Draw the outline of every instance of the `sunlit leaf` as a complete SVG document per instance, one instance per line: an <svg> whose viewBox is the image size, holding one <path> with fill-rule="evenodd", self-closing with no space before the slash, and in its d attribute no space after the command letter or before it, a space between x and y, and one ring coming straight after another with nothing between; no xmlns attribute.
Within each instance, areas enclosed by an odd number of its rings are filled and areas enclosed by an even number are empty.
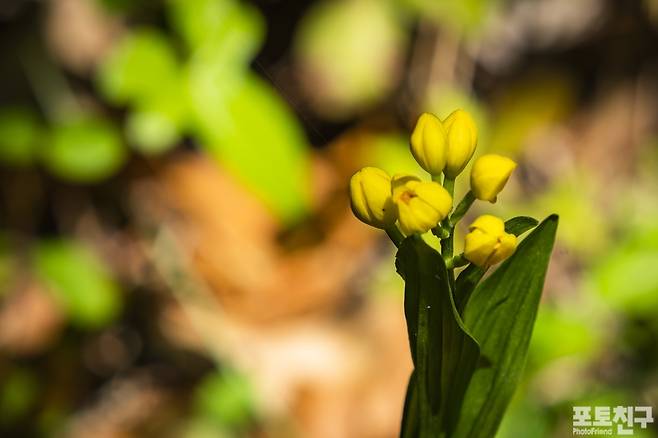
<svg viewBox="0 0 658 438"><path fill-rule="evenodd" d="M132 147L146 155L157 155L169 150L179 142L190 118L189 99L185 82L182 83L174 89L155 97L147 102L140 102L127 117L126 124L126 134L128 142Z"/></svg>
<svg viewBox="0 0 658 438"><path fill-rule="evenodd" d="M211 56L222 60L228 68L241 67L246 67L256 53L264 38L264 21L257 11L243 2L232 0L171 0L170 15L172 22L187 43L190 49L195 52L200 50L206 52L203 56Z"/></svg>
<svg viewBox="0 0 658 438"><path fill-rule="evenodd" d="M53 127L42 155L43 162L51 172L63 179L84 183L100 181L114 174L122 165L126 157L126 152L118 132L111 124L101 119L91 118L85 118L59 124Z"/></svg>
<svg viewBox="0 0 658 438"><path fill-rule="evenodd" d="M83 328L94 328L104 326L116 317L121 307L121 300L119 288L111 277L106 268L92 252L76 242L64 240L54 240L40 243L36 248L34 254L35 266L40 277L68 315L72 323Z"/></svg>
<svg viewBox="0 0 658 438"><path fill-rule="evenodd" d="M276 92L267 84L251 73L243 78L227 77L223 84L221 72L200 68L192 78L192 98L196 116L197 127L203 146L222 163L237 175L248 187L252 188L283 221L291 222L300 218L307 210L309 199L309 158L305 136L295 116Z"/></svg>
<svg viewBox="0 0 658 438"><path fill-rule="evenodd" d="M179 78L179 67L174 51L166 37L157 30L149 29L142 29L127 35L103 62L98 73L98 83L103 94L113 102L123 104L152 100L156 96L166 93L170 93L172 87L180 87Z"/></svg>

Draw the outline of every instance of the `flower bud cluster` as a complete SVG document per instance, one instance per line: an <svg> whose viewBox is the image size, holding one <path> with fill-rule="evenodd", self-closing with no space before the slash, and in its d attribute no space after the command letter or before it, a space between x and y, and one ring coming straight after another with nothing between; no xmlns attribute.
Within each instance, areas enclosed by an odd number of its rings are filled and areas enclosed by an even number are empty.
<svg viewBox="0 0 658 438"><path fill-rule="evenodd" d="M459 212L448 219L453 207L452 189L455 178L461 173L473 156L477 145L478 136L476 124L468 112L458 109L442 120L430 113L421 114L411 135L410 144L411 153L422 168L432 175L432 181L423 181L414 175L400 174L391 177L383 170L372 167L365 167L354 174L350 182L351 207L356 217L368 225L390 231L402 232L406 236L425 233L431 230L443 238L452 238L454 224L468 208L474 199L495 203L517 164L511 159L493 154L483 155L476 159L471 170L470 180L471 190L462 203L468 201L465 208L456 208ZM493 265L510 256L516 248L516 236L505 233L503 221L493 216L485 215L475 220L471 225L465 240L464 258L477 266L486 267ZM438 182L442 173L444 178L443 186ZM436 232L442 227L441 233Z"/></svg>

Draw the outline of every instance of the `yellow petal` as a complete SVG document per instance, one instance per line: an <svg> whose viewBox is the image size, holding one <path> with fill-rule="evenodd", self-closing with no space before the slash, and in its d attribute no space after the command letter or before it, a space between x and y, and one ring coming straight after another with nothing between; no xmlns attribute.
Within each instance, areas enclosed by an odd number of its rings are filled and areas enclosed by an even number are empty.
<svg viewBox="0 0 658 438"><path fill-rule="evenodd" d="M487 266L487 262L489 258L494 251L495 247L498 242L496 238L485 233L479 229L475 229L466 235L465 240L464 255L466 259L478 266L483 267Z"/></svg>
<svg viewBox="0 0 658 438"><path fill-rule="evenodd" d="M504 233L504 222L499 218L495 216L491 215L481 215L469 226L469 230L479 229L485 233L489 234L496 238L501 237Z"/></svg>
<svg viewBox="0 0 658 438"><path fill-rule="evenodd" d="M446 163L447 143L447 137L445 129L440 120L435 116L429 113L423 113L419 118L411 136L411 150L412 154L421 167L432 175L439 175L442 173Z"/></svg>
<svg viewBox="0 0 658 438"><path fill-rule="evenodd" d="M469 113L459 108L449 115L443 122L447 135L447 146L446 166L444 170L446 176L453 179L461 173L473 155L477 145L477 128L475 123Z"/></svg>
<svg viewBox="0 0 658 438"><path fill-rule="evenodd" d="M489 262L490 266L496 264L506 259L513 254L516 248L517 242L516 236L506 233L498 239L498 244L496 249Z"/></svg>
<svg viewBox="0 0 658 438"><path fill-rule="evenodd" d="M391 199L391 178L386 172L380 169L372 167L365 167L353 175L350 181L350 193L351 207L355 216L366 224L379 228L384 228L395 221L395 209Z"/></svg>
<svg viewBox="0 0 658 438"><path fill-rule="evenodd" d="M512 172L517 166L515 162L509 158L493 154L480 156L474 163L471 173L471 189L477 199L488 201L494 203L498 195L502 190L507 182Z"/></svg>

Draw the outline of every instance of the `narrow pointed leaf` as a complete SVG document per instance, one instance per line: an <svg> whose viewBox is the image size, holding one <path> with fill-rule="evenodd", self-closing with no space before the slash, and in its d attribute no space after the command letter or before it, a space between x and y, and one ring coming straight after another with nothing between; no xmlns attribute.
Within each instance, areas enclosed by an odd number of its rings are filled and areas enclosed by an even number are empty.
<svg viewBox="0 0 658 438"><path fill-rule="evenodd" d="M522 216L518 216L505 221L505 232L518 236L535 227L538 225L538 221L532 217Z"/></svg>
<svg viewBox="0 0 658 438"><path fill-rule="evenodd" d="M450 432L454 427L466 389L479 358L479 349L477 343L467 332L455 307L448 281L448 274L442 257L419 238L411 237L404 240L398 252L396 261L399 273L405 280L405 310L413 362L415 367L415 391L411 388L406 412L418 412L418 436L422 438L439 436L442 431ZM408 418L402 421L408 431L417 426L409 423Z"/></svg>
<svg viewBox="0 0 658 438"><path fill-rule="evenodd" d="M403 412L400 434L400 438L416 438L419 432L418 429L419 423L418 400L416 377L415 371L413 371L409 379Z"/></svg>
<svg viewBox="0 0 658 438"><path fill-rule="evenodd" d="M515 254L502 264L495 272L476 287L466 307L464 319L470 331L480 344L485 366L477 369L470 384L465 398L461 415L454 438L490 438L494 436L520 379L525 363L529 344L558 224L558 216L552 215L542 222L519 246Z"/></svg>
<svg viewBox="0 0 658 438"><path fill-rule="evenodd" d="M476 285L482 278L487 270L471 264L461 272L458 277L456 283L456 288L455 301L457 309L460 315L463 315L463 311ZM538 222L536 219L524 216L519 216L510 219L505 222L505 231L518 237L527 231L537 226Z"/></svg>

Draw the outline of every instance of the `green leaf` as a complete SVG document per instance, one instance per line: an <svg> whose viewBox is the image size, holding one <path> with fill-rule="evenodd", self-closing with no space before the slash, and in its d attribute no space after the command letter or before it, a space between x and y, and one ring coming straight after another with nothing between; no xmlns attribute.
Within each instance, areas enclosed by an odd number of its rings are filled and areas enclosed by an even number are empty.
<svg viewBox="0 0 658 438"><path fill-rule="evenodd" d="M172 92L175 88L180 86L179 81L180 71L175 53L166 36L154 29L141 29L126 36L110 54L102 64L98 73L98 83L102 92L107 98L116 103L123 104L148 101L159 95Z"/></svg>
<svg viewBox="0 0 658 438"><path fill-rule="evenodd" d="M400 438L413 438L417 437L419 432L418 427L419 427L418 396L416 377L416 371L413 370L408 383L404 406L400 434Z"/></svg>
<svg viewBox="0 0 658 438"><path fill-rule="evenodd" d="M537 220L531 217L523 216L518 216L505 221L505 232L513 234L517 237L529 230L537 226L538 222Z"/></svg>
<svg viewBox="0 0 658 438"><path fill-rule="evenodd" d="M181 138L189 113L188 100L185 87L180 86L173 90L146 103L141 103L131 112L127 118L125 127L127 139L132 147L145 155L159 155L173 148Z"/></svg>
<svg viewBox="0 0 658 438"><path fill-rule="evenodd" d="M82 328L95 328L104 326L116 317L121 307L121 302L119 288L112 279L105 267L88 249L75 242L66 240L54 240L40 243L35 250L34 257L36 269L39 276L67 313L72 323Z"/></svg>
<svg viewBox="0 0 658 438"><path fill-rule="evenodd" d="M212 373L203 380L197 388L195 394L195 404L196 410L205 417L221 425L235 428L247 424L254 415L255 407L253 389L247 378L243 375L231 370L224 370L220 373Z"/></svg>
<svg viewBox="0 0 658 438"><path fill-rule="evenodd" d="M112 125L101 119L86 118L63 123L54 127L49 138L48 147L43 151L42 159L50 171L61 178L76 182L87 183L100 181L114 174L124 162L126 153L119 134Z"/></svg>
<svg viewBox="0 0 658 438"><path fill-rule="evenodd" d="M184 39L190 49L194 52L203 51L202 56L211 56L222 60L226 67L242 67L246 68L251 60L256 54L263 41L265 32L264 20L256 9L234 0L171 0L170 15L172 23Z"/></svg>
<svg viewBox="0 0 658 438"><path fill-rule="evenodd" d="M473 264L471 264L460 273L456 281L456 291L455 298L456 306L460 314L463 315L463 311L475 287L484 275L486 270ZM505 231L518 237L530 229L535 227L538 223L536 219L524 216L519 216L510 219L505 222Z"/></svg>
<svg viewBox="0 0 658 438"><path fill-rule="evenodd" d="M226 79L221 71L196 69L191 73L193 104L195 111L197 128L205 148L249 187L285 222L290 223L297 220L306 213L309 201L309 185L310 159L304 133L295 116L273 88L253 74L249 74L242 78Z"/></svg>
<svg viewBox="0 0 658 438"><path fill-rule="evenodd" d="M32 164L36 155L39 137L42 133L42 128L38 122L36 116L30 111L24 108L16 107L18 108L4 108L0 110L0 161L15 166L24 166Z"/></svg>
<svg viewBox="0 0 658 438"><path fill-rule="evenodd" d="M449 285L448 274L442 256L417 237L409 237L403 241L398 252L396 262L398 271L405 281L405 313L415 374L417 396L413 396L413 386L407 411L418 410L419 437L434 437L445 431L449 433L454 428L466 389L479 357L478 344L467 332L455 307ZM402 423L413 429L409 417Z"/></svg>
<svg viewBox="0 0 658 438"><path fill-rule="evenodd" d="M515 254L502 264L495 272L476 287L466 307L464 321L480 344L483 359L489 366L477 369L467 391L455 436L459 438L489 438L494 436L521 376L526 360L528 348L538 308L558 224L558 216L552 215L542 222L519 246Z"/></svg>

